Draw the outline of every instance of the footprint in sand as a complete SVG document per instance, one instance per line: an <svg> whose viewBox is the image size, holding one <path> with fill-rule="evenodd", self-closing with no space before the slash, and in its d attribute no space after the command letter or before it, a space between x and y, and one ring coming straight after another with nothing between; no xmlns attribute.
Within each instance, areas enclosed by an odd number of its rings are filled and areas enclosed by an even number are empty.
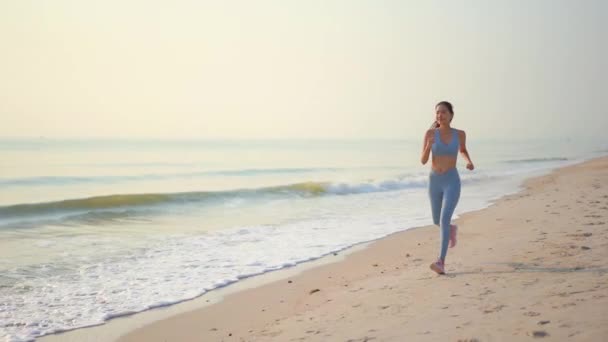
<svg viewBox="0 0 608 342"><path fill-rule="evenodd" d="M371 341L376 339L375 337L371 337L365 336L365 337L357 339L350 339L346 341L348 342L364 342Z"/></svg>
<svg viewBox="0 0 608 342"><path fill-rule="evenodd" d="M540 338L545 337L550 335L545 331L533 331L531 335L535 338Z"/></svg>
<svg viewBox="0 0 608 342"><path fill-rule="evenodd" d="M483 310L483 313L486 314L490 313L497 312L501 311L507 305L499 305L495 307L489 309Z"/></svg>
<svg viewBox="0 0 608 342"><path fill-rule="evenodd" d="M591 222L584 224L587 225L591 225L589 226L598 225L603 225L606 223L602 221L599 222Z"/></svg>
<svg viewBox="0 0 608 342"><path fill-rule="evenodd" d="M307 330L306 333L309 334L316 334L314 335L321 333L321 331L319 330Z"/></svg>

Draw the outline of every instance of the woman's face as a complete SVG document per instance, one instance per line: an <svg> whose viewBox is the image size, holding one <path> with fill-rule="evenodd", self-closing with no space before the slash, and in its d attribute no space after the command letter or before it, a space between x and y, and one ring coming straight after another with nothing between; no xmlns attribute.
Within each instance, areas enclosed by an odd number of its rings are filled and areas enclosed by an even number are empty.
<svg viewBox="0 0 608 342"><path fill-rule="evenodd" d="M450 123L452 119L452 114L451 114L446 106L442 104L443 105L438 105L436 108L436 121L441 125L446 125Z"/></svg>

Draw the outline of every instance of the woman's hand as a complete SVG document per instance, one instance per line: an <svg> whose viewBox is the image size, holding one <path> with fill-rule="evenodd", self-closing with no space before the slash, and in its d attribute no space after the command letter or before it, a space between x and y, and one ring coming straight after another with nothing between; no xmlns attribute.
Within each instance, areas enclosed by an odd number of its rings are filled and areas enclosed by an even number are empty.
<svg viewBox="0 0 608 342"><path fill-rule="evenodd" d="M430 128L425 134L425 135L423 139L423 145L421 158L421 162L424 166L426 164L429 158L431 151L432 145L434 141L434 136L433 132Z"/></svg>
<svg viewBox="0 0 608 342"><path fill-rule="evenodd" d="M459 132L460 144L460 152L467 162L466 167L469 170L474 170L474 166L468 153L466 146L466 135L465 131L461 130L457 132Z"/></svg>
<svg viewBox="0 0 608 342"><path fill-rule="evenodd" d="M426 146L430 148L434 142L435 134L429 134L429 136L427 138Z"/></svg>

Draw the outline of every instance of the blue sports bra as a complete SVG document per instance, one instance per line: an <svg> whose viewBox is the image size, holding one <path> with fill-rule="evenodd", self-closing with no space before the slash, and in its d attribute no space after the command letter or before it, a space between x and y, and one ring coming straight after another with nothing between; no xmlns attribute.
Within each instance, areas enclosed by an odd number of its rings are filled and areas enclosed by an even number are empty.
<svg viewBox="0 0 608 342"><path fill-rule="evenodd" d="M440 139L439 129L435 129L434 143L432 144L431 149L433 154L438 156L443 155L450 155L457 156L459 148L459 140L457 132L455 129L451 128L452 136L451 140L447 145Z"/></svg>

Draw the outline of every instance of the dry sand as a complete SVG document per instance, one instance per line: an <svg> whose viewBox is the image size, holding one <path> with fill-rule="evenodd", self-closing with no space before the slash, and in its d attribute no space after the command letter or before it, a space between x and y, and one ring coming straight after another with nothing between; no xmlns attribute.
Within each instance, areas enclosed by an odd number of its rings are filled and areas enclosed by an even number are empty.
<svg viewBox="0 0 608 342"><path fill-rule="evenodd" d="M322 265L271 283L231 294L217 303L152 323L123 336L120 341L513 341L536 339L558 341L608 341L608 158L601 158L558 170L550 174L527 181L523 191L500 199L488 208L463 215L456 221L460 228L458 245L448 250L445 276L437 275L428 268L436 258L439 246L438 227L428 226L394 234L348 255L341 261ZM467 201L465 187L460 201Z"/></svg>

